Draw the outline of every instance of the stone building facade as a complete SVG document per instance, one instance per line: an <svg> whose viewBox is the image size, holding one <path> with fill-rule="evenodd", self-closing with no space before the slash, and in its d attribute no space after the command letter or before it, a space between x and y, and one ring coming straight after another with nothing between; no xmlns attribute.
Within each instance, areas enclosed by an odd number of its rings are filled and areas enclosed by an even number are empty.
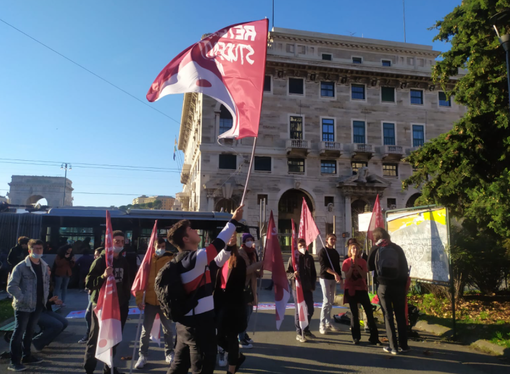
<svg viewBox="0 0 510 374"><path fill-rule="evenodd" d="M161 201L162 205L160 209L165 210L172 210L174 204L175 198L171 196L161 196L163 195L150 196L142 195L132 200L132 204L140 204L153 203L157 200Z"/></svg>
<svg viewBox="0 0 510 374"><path fill-rule="evenodd" d="M59 177L33 176L29 176L13 175L9 184L10 188L8 195L10 203L16 205L28 205L37 203L41 199L45 198L49 207L73 206L73 201L72 190L73 192L72 182L69 178Z"/></svg>
<svg viewBox="0 0 510 374"><path fill-rule="evenodd" d="M285 248L289 245L290 219L299 222L302 198L306 199L322 234L334 231L347 237L356 233L358 213L370 210L378 193L383 209L412 207L420 192L414 189L402 190L402 181L412 174L412 166L403 159L423 143L451 129L454 122L462 116L465 110L450 99L431 81L431 70L439 53L429 46L275 28L270 34L261 118L254 164L245 203L245 217L250 224L258 224L261 201L266 201L268 211L273 212ZM252 138L225 141L221 146L217 141L218 134L231 126L231 115L216 100L201 94L186 94L184 99L178 148L184 152L184 163L181 176L183 191L176 196L180 209L194 211L230 210L239 204L244 186L253 142Z"/></svg>

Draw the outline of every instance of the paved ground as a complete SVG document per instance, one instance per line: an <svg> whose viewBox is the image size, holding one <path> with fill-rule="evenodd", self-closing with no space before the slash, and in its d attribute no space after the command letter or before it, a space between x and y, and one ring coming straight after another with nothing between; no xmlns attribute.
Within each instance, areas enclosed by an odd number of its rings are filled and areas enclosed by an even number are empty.
<svg viewBox="0 0 510 374"><path fill-rule="evenodd" d="M255 342L254 348L245 352L247 359L240 372L249 374L270 373L332 373L411 373L415 374L442 373L454 373L465 374L488 373L510 373L510 362L477 352L468 347L440 342L437 338L426 334L422 334L423 342L410 341L412 351L406 355L392 356L383 352L381 347L367 346L368 335L364 335L362 345L358 346L352 345L348 326L336 325L343 331L322 336L318 334L318 319L320 311L316 309L312 323L312 329L318 337L316 341L304 343L296 342L293 324L293 311L289 309L280 331L275 331L274 311L259 312L257 320L257 331L252 337ZM39 354L46 361L25 371L29 373L83 373L82 366L84 346L77 343L85 331L84 319L70 320L69 327L48 347ZM128 373L130 361L121 361L120 356L131 356L136 329L137 318L133 316L127 323L124 333L124 339L117 354L117 365L122 372ZM151 342L151 360L144 370L133 370L140 373L165 373L167 369L164 359L163 349ZM61 312L66 315L73 310L84 309L87 303L85 294L70 289L66 306ZM270 301L272 293L268 291L261 291L261 302ZM0 360L0 373L6 373L8 360ZM0 351L4 351L9 347L1 338ZM315 300L320 302L320 290L316 290ZM218 368L215 373L226 373L225 369ZM97 373L102 373L98 366ZM251 326L255 318L253 314ZM380 326L380 332L385 330Z"/></svg>

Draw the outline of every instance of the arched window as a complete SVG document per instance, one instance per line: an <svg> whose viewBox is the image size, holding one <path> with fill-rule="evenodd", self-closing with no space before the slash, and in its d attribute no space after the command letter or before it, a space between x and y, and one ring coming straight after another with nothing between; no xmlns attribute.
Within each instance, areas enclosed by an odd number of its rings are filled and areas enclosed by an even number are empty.
<svg viewBox="0 0 510 374"><path fill-rule="evenodd" d="M233 118L231 114L227 109L225 106L221 105L220 110L219 135L227 131L232 128L233 124Z"/></svg>

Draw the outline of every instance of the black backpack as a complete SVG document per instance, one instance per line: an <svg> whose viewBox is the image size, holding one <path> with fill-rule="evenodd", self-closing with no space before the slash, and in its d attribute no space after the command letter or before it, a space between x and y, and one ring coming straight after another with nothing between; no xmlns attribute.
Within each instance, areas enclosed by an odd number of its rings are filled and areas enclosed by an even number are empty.
<svg viewBox="0 0 510 374"><path fill-rule="evenodd" d="M387 246L379 247L375 260L377 272L377 276L391 280L399 279L401 274L400 273L400 262L398 250L391 244Z"/></svg>
<svg viewBox="0 0 510 374"><path fill-rule="evenodd" d="M181 262L182 259L188 252L180 252L177 256L162 267L155 279L155 292L161 308L165 316L175 322L180 322L188 312L197 306L198 302L196 295L198 288L193 294L189 295L184 288L181 277L183 270Z"/></svg>

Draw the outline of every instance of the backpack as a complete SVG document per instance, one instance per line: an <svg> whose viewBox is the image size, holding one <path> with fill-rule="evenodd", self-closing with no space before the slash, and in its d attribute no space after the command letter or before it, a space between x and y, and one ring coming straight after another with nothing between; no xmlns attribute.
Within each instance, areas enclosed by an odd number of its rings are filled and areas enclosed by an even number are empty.
<svg viewBox="0 0 510 374"><path fill-rule="evenodd" d="M392 244L388 246L379 247L375 260L376 264L377 276L391 280L395 280L400 277L399 264L399 254L397 250Z"/></svg>
<svg viewBox="0 0 510 374"><path fill-rule="evenodd" d="M182 282L181 275L183 268L181 262L182 259L188 252L180 252L177 256L162 267L155 279L155 292L162 311L167 318L175 322L180 322L188 312L196 307L198 303L196 296L198 288L190 296L186 291ZM205 279L205 271L203 277Z"/></svg>

